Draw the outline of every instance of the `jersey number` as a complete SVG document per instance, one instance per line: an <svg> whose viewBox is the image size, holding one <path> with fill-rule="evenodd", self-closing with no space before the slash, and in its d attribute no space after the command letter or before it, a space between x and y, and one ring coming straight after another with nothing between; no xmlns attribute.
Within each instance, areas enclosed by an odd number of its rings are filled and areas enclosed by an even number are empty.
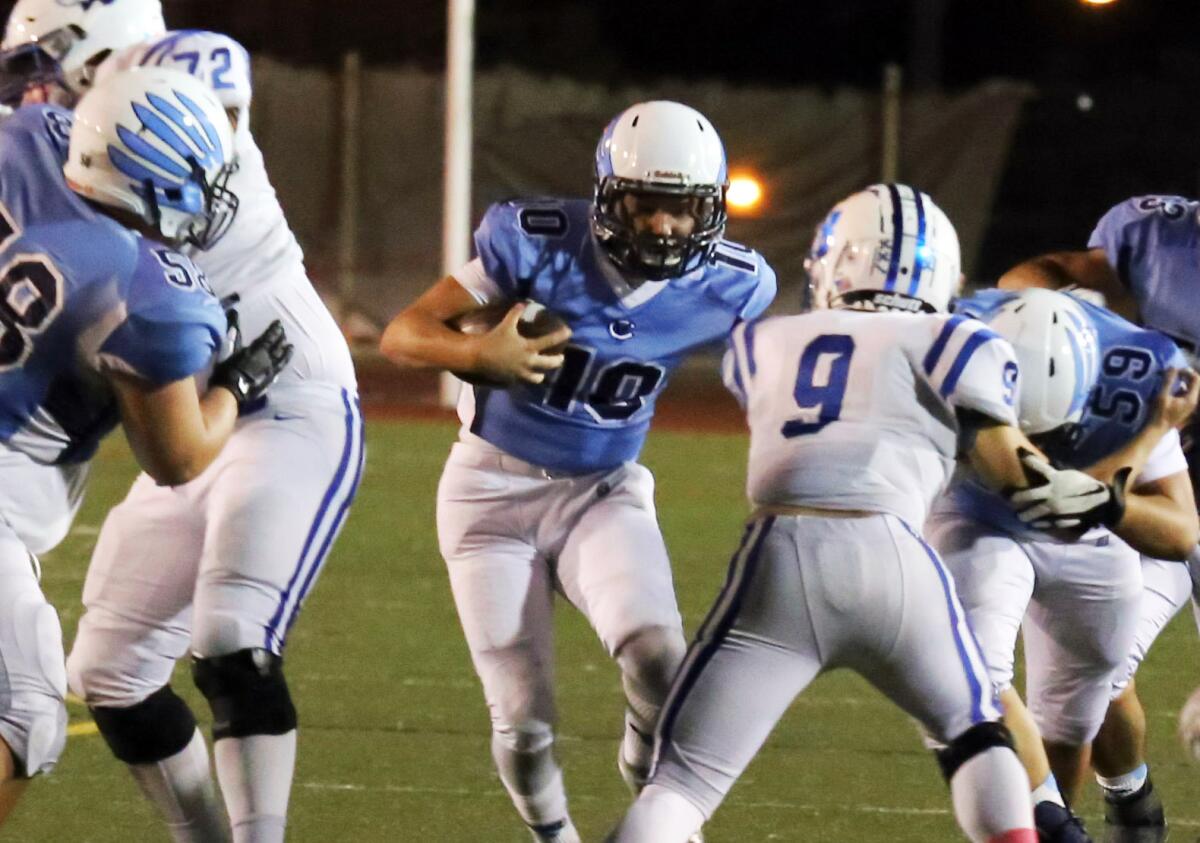
<svg viewBox="0 0 1200 843"><path fill-rule="evenodd" d="M1115 419L1124 425L1135 426L1141 415L1143 404L1140 394L1136 390L1117 387L1106 392L1101 385L1096 385L1088 408L1092 415L1105 419ZM1139 382L1153 372L1154 358L1150 353L1142 349L1127 347L1115 347L1106 353L1102 362L1102 371L1106 377L1119 378L1132 382Z"/></svg>
<svg viewBox="0 0 1200 843"><path fill-rule="evenodd" d="M602 421L621 421L629 418L644 406L646 400L662 382L665 370L657 365L626 360L609 364L589 378L595 351L587 347L568 345L564 351L564 363L558 371L543 400L543 404L563 412L569 412L576 402L582 402L592 415Z"/></svg>
<svg viewBox="0 0 1200 843"><path fill-rule="evenodd" d="M848 379L851 358L855 347L853 339L849 335L825 334L817 337L808 344L801 356L794 391L795 402L801 409L818 411L816 419L811 421L804 418L790 419L783 424L781 433L787 439L817 432L840 417ZM819 366L823 359L828 361L827 375L819 386L815 380Z"/></svg>
<svg viewBox="0 0 1200 843"><path fill-rule="evenodd" d="M38 254L19 254L0 270L0 373L23 364L32 351L32 337L44 331L61 310L63 294L63 279L57 268L47 256ZM8 210L0 204L0 250L19 234Z"/></svg>

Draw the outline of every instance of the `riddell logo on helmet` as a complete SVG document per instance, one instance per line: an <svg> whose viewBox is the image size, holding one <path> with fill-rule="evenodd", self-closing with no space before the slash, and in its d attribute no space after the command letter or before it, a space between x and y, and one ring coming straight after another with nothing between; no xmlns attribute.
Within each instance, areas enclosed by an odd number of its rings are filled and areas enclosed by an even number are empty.
<svg viewBox="0 0 1200 843"><path fill-rule="evenodd" d="M655 170L651 172L651 178L657 180L686 181L687 177L684 173L676 171Z"/></svg>

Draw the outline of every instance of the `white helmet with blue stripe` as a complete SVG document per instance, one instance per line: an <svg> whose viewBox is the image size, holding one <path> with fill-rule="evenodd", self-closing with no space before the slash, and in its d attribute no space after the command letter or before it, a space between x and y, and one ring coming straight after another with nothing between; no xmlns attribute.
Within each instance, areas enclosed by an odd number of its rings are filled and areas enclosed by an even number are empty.
<svg viewBox="0 0 1200 843"><path fill-rule="evenodd" d="M707 262L725 230L728 178L724 146L708 118L691 107L672 101L652 101L634 105L614 117L604 132L596 149L592 231L597 241L616 265L643 278L660 279L681 276ZM694 222L691 233L666 236L635 230L629 206L645 195L653 202L668 202L673 212L690 215Z"/></svg>
<svg viewBox="0 0 1200 843"><path fill-rule="evenodd" d="M99 65L113 53L162 35L166 32L160 0L18 0L8 18L0 51L0 102L16 106L28 85L57 85L65 95L54 100L69 106L89 88Z"/></svg>
<svg viewBox="0 0 1200 843"><path fill-rule="evenodd" d="M805 265L815 306L854 305L906 311L945 311L961 283L959 242L952 223L926 193L903 184L877 184L842 200L831 210L817 230Z"/></svg>
<svg viewBox="0 0 1200 843"><path fill-rule="evenodd" d="M239 202L226 184L235 167L232 127L220 102L206 84L180 70L150 67L125 70L105 78L83 97L76 110L64 172L69 185L80 195L102 204L132 212L172 243L189 243L204 250L216 242L232 222Z"/></svg>
<svg viewBox="0 0 1200 843"><path fill-rule="evenodd" d="M1021 429L1032 437L1055 432L1057 442L1064 436L1070 437L1082 415L1098 376L1100 360L1099 342L1094 325L1082 306L1069 295L1044 289L1035 288L1023 291L1006 302L985 318L992 330L1010 342L1016 352L1020 373L1019 405L1018 416Z"/></svg>

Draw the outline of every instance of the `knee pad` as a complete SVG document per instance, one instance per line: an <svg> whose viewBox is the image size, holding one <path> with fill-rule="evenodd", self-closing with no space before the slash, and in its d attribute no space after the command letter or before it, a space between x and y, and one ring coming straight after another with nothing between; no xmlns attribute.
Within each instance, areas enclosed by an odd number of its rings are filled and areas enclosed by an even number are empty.
<svg viewBox="0 0 1200 843"><path fill-rule="evenodd" d="M553 744L554 738L552 724L537 720L527 720L520 723L510 725L497 723L493 724L493 743L503 749L520 754L530 754L542 751Z"/></svg>
<svg viewBox="0 0 1200 843"><path fill-rule="evenodd" d="M213 738L244 737L256 735L283 735L297 727L297 716L282 670L282 658L264 649L245 649L228 655L206 658L195 658L192 665L194 682L209 702L213 715Z"/></svg>
<svg viewBox="0 0 1200 843"><path fill-rule="evenodd" d="M9 616L0 640L0 734L8 745L22 775L28 777L52 770L65 745L67 721L65 702L67 688L61 629L57 613L34 584L5 608Z"/></svg>
<svg viewBox="0 0 1200 843"><path fill-rule="evenodd" d="M951 780L960 767L974 757L992 748L1002 747L1014 750L1012 735L1003 723L989 721L976 724L952 740L950 744L936 753L938 763L947 782Z"/></svg>
<svg viewBox="0 0 1200 843"><path fill-rule="evenodd" d="M138 703L127 707L91 707L90 710L101 734L115 757L126 764L153 764L176 755L188 745L195 734L196 722L192 713L184 701L167 685Z"/></svg>

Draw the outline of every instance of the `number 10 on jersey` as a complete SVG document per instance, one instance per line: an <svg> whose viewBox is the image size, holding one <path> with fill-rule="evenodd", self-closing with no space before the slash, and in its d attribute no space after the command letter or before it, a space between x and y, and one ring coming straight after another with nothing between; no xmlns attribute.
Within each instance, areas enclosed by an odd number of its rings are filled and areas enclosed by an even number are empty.
<svg viewBox="0 0 1200 843"><path fill-rule="evenodd" d="M788 420L782 425L781 433L787 439L817 432L840 417L848 378L851 358L855 347L852 336L836 334L823 334L812 340L805 348L801 356L793 394L797 406L804 410L817 410L815 420L810 413L804 417ZM823 369L822 362L827 366L827 374L820 385L816 381L817 375Z"/></svg>

